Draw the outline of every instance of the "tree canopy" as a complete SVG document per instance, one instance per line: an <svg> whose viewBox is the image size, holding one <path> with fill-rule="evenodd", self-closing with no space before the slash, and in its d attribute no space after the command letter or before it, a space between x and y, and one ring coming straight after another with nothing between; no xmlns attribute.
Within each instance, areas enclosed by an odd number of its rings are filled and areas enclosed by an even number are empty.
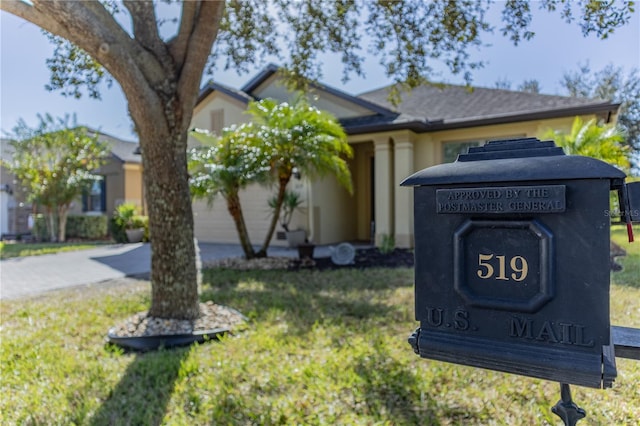
<svg viewBox="0 0 640 426"><path fill-rule="evenodd" d="M54 119L51 115L39 116L40 124L36 127L30 127L21 119L13 131L13 139L9 142L13 149L12 161L3 163L17 178L27 194L28 200L44 208L48 218L48 226L51 240L65 241L66 217L71 204L99 177L94 173L106 161L109 151L107 146L99 141L99 135L83 127L78 127L69 121L69 117Z"/></svg>
<svg viewBox="0 0 640 426"><path fill-rule="evenodd" d="M96 84L108 76L120 85L127 99L129 112L140 140L152 246L150 316L189 319L199 317L192 211L187 169L187 136L203 73L220 59L224 59L225 66L243 70L270 55L282 58L291 81L297 86L321 77L322 51L340 54L345 79L352 73L363 74L363 48L378 56L388 76L413 88L430 78L433 61L441 61L454 73L463 75L471 82L471 72L482 64L470 60L469 49L482 46L482 35L493 29L485 19L490 0L440 1L407 0L402 2L337 0L331 2L276 0L189 1L176 3L176 30L165 37L161 26L167 21L160 18L156 9L159 2L127 0L119 2L45 0L3 0L0 9L30 21L55 36L69 41L73 46L62 42L48 65L52 73L51 88L64 88L76 96L75 86L88 86L90 94L97 95ZM586 0L543 0L535 4L550 12L560 13L564 20L577 22L585 35L593 34L604 39L618 27L627 23L633 11L633 2L598 2ZM532 1L508 1L501 4L503 25L500 31L515 43L534 36L530 30ZM367 35L370 45L364 47L362 33Z"/></svg>
<svg viewBox="0 0 640 426"><path fill-rule="evenodd" d="M598 71L592 71L588 64L584 64L579 67L578 71L568 72L563 75L562 83L571 96L606 99L621 103L618 118L618 122L625 134L625 143L631 150L640 155L640 73L639 69L632 69L626 76L622 69L611 64Z"/></svg>

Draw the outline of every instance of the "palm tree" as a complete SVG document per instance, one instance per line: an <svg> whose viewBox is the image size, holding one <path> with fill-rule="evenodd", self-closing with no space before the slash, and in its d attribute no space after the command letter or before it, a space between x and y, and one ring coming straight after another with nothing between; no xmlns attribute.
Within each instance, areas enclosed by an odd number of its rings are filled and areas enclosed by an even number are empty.
<svg viewBox="0 0 640 426"><path fill-rule="evenodd" d="M346 134L335 117L310 105L301 95L292 103L278 103L270 99L250 103L248 109L258 127L257 137L263 154L271 169L271 179L277 188L273 205L273 215L263 245L257 253L258 257L266 256L266 252L276 227L286 193L286 188L295 172L311 177L335 176L337 180L349 193L353 192L351 176L346 159L353 157L353 151L347 140Z"/></svg>
<svg viewBox="0 0 640 426"><path fill-rule="evenodd" d="M191 150L189 163L190 183L191 192L193 197L207 200L210 205L217 195L221 195L226 201L228 211L233 218L243 251L247 259L255 258L256 254L251 243L244 218L239 196L239 192L250 184L256 182L262 182L268 179L270 168L261 150L252 123L223 129L223 133L220 137L203 130L194 130L190 134L204 144Z"/></svg>
<svg viewBox="0 0 640 426"><path fill-rule="evenodd" d="M629 171L630 165L629 156L630 154L628 146L624 146L624 134L616 125L598 125L595 119L585 122L577 116L573 122L571 131L568 135L550 130L543 134L543 139L554 139L558 145L562 147L566 154L587 156L597 158L613 165L625 171Z"/></svg>

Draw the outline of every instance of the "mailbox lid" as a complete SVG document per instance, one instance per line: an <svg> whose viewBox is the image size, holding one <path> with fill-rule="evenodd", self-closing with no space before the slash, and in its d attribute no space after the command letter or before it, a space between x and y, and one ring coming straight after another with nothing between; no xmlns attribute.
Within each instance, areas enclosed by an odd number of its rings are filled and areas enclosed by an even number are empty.
<svg viewBox="0 0 640 426"><path fill-rule="evenodd" d="M594 158L579 156L567 156L561 148L556 146L553 141L540 141L535 138L520 139L495 141L487 142L484 146L470 148L468 153L459 155L455 162L433 166L415 173L404 180L400 186L415 186L453 184L499 182L506 182L577 179L625 179L626 173L600 160Z"/></svg>

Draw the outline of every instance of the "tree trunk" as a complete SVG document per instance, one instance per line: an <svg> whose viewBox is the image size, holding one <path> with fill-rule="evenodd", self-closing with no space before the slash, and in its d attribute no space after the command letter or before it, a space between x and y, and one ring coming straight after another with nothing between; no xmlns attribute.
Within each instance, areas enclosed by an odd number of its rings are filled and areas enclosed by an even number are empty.
<svg viewBox="0 0 640 426"><path fill-rule="evenodd" d="M272 219L264 241L262 246L256 255L256 257L266 257L268 247L275 231L280 214L284 198L287 185L290 179L290 175L288 178L282 177L279 180L278 192L277 196L277 200Z"/></svg>
<svg viewBox="0 0 640 426"><path fill-rule="evenodd" d="M201 78L224 14L226 1L195 1L183 2L178 35L166 43L159 36L153 3L138 1L123 2L131 17L132 30L123 28L100 2L31 0L31 2L9 1L0 2L0 8L30 21L45 30L69 40L85 51L104 67L120 85L128 101L129 111L138 135L142 154L152 253L151 262L152 299L149 315L175 319L192 319L199 316L192 209L188 181L186 151L187 133L198 94Z"/></svg>
<svg viewBox="0 0 640 426"><path fill-rule="evenodd" d="M57 241L56 237L55 220L54 210L49 206L47 206L45 210L46 220L48 231L49 241L51 242L55 242Z"/></svg>
<svg viewBox="0 0 640 426"><path fill-rule="evenodd" d="M66 227L68 212L68 205L59 205L58 208L58 242L66 242Z"/></svg>
<svg viewBox="0 0 640 426"><path fill-rule="evenodd" d="M145 132L149 127L139 130L141 148L144 152L143 159L144 177L149 219L149 227L151 246L151 306L148 315L162 318L193 319L200 316L197 283L197 274L195 260L195 248L193 230L193 218L186 164L186 131L174 130L175 134L166 134L160 129L169 127L158 125L153 132Z"/></svg>
<svg viewBox="0 0 640 426"><path fill-rule="evenodd" d="M240 240L241 246L247 260L256 257L253 247L250 240L242 212L241 206L238 194L237 192L226 195L227 206L228 210L234 221Z"/></svg>

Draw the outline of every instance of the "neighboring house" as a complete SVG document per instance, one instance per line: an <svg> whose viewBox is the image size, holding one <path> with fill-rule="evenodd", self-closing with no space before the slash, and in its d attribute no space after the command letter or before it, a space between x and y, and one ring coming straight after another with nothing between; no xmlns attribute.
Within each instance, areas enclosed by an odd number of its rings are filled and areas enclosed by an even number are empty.
<svg viewBox="0 0 640 426"><path fill-rule="evenodd" d="M4 166L0 165L0 236L10 234L24 234L29 232L29 228L28 217L31 212L31 204L25 203L26 197L22 192L20 187L15 181L14 177ZM9 139L2 138L0 141L0 159L4 161L11 161L13 150Z"/></svg>
<svg viewBox="0 0 640 426"><path fill-rule="evenodd" d="M105 164L95 173L101 177L77 202L73 203L69 214L75 215L84 214L104 214L111 216L116 207L125 202L131 202L141 207L141 212L146 213L146 206L143 189L141 155L135 153L138 147L138 143L126 141L101 133L99 138L110 146L110 155ZM28 216L36 212L34 207L27 201L27 196L21 189L20 185L5 167L0 167L0 235L18 235L30 233ZM1 158L6 161L11 161L13 151L8 139L2 139Z"/></svg>
<svg viewBox="0 0 640 426"><path fill-rule="evenodd" d="M568 132L576 115L585 119L596 118L606 123L615 121L619 105L606 101L477 88L472 91L462 86L424 86L403 94L399 105L395 107L388 101L388 87L353 96L327 86L317 85L313 89L313 105L332 113L339 119L346 131L355 154L350 164L355 193L351 196L332 178L310 181L304 176L290 185L306 198L305 208L295 216L292 224L306 230L310 240L318 244L332 244L344 241L374 241L377 245L387 236L393 236L397 247L413 247L413 194L411 189L399 186L402 180L413 173L427 167L455 160L458 153L489 140L523 137L536 137L549 128ZM238 91L212 82L203 88L194 111L192 126L219 132L223 127L250 120L244 113L249 100L270 98L280 101L290 100L292 96L280 82L277 67L270 65ZM200 241L219 242L237 242L237 235L224 201L219 198L210 209L205 202L194 202L195 235ZM274 193L272 189L254 185L240 195L249 233L254 244L261 243L266 231L269 213L266 200ZM282 245L284 241L276 240L273 244ZM191 146L198 143L191 139Z"/></svg>
<svg viewBox="0 0 640 426"><path fill-rule="evenodd" d="M126 202L136 204L140 209L141 213L146 214L146 205L144 193L141 155L138 152L138 143L122 140L98 131L100 140L109 146L111 154L106 163L94 173L100 177L82 197L82 200L75 204L70 214L106 214L110 217L117 206Z"/></svg>

